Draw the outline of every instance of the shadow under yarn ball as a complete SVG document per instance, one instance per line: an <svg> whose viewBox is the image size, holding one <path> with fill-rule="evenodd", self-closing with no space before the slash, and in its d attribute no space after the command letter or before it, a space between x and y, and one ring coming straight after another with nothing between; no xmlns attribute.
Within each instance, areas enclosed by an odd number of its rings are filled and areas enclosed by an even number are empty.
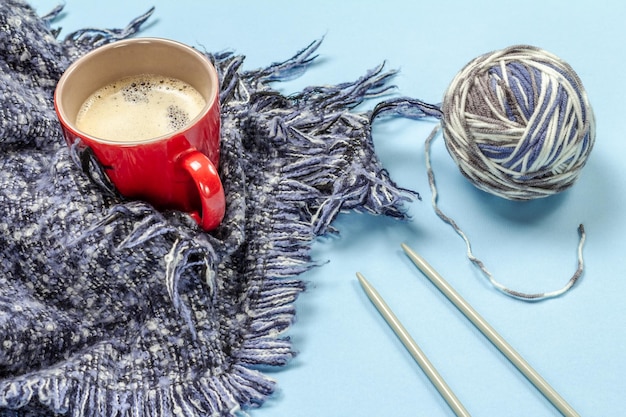
<svg viewBox="0 0 626 417"><path fill-rule="evenodd" d="M569 65L554 55L536 47L522 45L514 46L477 57L463 68L452 81L444 97L442 108L443 135L447 149L464 176L480 189L510 200L527 200L549 196L573 186L586 162L595 140L595 122L593 112L580 79Z"/></svg>

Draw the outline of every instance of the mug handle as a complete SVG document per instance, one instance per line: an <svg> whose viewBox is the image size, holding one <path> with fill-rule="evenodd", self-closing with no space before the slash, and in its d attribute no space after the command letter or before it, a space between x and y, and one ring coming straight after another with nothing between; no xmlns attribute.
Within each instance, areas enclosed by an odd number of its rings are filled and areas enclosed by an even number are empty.
<svg viewBox="0 0 626 417"><path fill-rule="evenodd" d="M223 219L225 212L225 196L222 184L217 171L214 165L207 156L196 149L181 156L179 161L184 169L190 174L196 184L200 197L202 208L202 213L194 212L189 215L199 224L201 228L207 231L214 229L218 226Z"/></svg>

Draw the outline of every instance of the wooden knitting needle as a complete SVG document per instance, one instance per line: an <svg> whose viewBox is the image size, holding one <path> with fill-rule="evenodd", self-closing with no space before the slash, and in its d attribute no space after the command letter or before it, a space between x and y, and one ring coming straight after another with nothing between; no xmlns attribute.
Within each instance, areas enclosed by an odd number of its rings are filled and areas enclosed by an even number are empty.
<svg viewBox="0 0 626 417"><path fill-rule="evenodd" d="M457 417L471 417L470 415L438 372L383 299L373 286L367 281L363 275L357 272L356 274L359 281L366 294L383 317L416 361L431 382L453 411Z"/></svg>
<svg viewBox="0 0 626 417"><path fill-rule="evenodd" d="M412 261L441 292L502 352L511 362L561 413L564 417L581 417L520 355L511 345L507 342L442 278L424 259L405 244L401 244L402 248Z"/></svg>

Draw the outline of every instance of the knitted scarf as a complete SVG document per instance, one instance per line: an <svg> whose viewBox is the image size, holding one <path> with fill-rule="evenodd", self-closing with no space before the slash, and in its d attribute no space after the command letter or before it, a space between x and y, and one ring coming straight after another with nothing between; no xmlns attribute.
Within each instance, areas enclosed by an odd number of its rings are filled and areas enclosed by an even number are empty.
<svg viewBox="0 0 626 417"><path fill-rule="evenodd" d="M224 223L212 233L202 232L188 215L178 212L159 212L147 203L125 200L105 192L85 176L66 148L53 107L53 91L60 76L71 62L93 48L135 34L152 10L120 30L81 29L61 40L50 25L60 8L41 18L21 0L0 0L0 416L211 416L234 415L244 409L260 405L273 391L276 383L262 372L263 367L285 365L295 354L285 333L295 317L294 301L305 287L298 275L316 265L310 257L310 243L319 235L335 232L330 224L341 211L355 210L404 218L403 203L415 195L394 185L376 157L371 139L371 122L377 115L403 113L401 106L384 102L374 111L358 113L350 110L365 99L386 93L393 72L375 68L356 81L334 86L312 87L286 97L270 87L271 83L299 75L313 60L319 41L311 44L290 59L251 71L241 69L245 57L230 53L207 54L220 72L222 112L221 174L228 202Z"/></svg>

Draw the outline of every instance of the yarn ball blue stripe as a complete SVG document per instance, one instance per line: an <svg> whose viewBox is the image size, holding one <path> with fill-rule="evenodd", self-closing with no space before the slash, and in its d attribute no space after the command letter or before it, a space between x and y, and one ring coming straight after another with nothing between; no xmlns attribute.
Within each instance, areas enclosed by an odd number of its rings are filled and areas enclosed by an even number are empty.
<svg viewBox="0 0 626 417"><path fill-rule="evenodd" d="M512 200L527 200L549 196L570 188L577 180L586 163L595 141L595 118L585 90L580 79L571 66L553 54L534 46L518 45L479 56L469 63L454 78L445 94L442 107L442 124L446 147L462 173L481 190Z"/></svg>

